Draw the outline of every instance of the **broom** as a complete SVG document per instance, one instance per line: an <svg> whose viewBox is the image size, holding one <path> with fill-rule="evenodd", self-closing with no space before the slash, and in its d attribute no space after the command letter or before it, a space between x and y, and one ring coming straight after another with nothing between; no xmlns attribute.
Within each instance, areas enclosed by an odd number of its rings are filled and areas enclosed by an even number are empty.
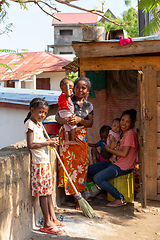
<svg viewBox="0 0 160 240"><path fill-rule="evenodd" d="M76 188L65 167L56 149L54 147L53 149L60 163L68 178L75 192L75 196L78 201L79 204L81 209L85 215L85 216L89 218L93 218L95 216L95 212L94 211L87 201L82 197L81 193L78 192ZM47 138L50 139L50 138L44 126L43 125L43 129Z"/></svg>

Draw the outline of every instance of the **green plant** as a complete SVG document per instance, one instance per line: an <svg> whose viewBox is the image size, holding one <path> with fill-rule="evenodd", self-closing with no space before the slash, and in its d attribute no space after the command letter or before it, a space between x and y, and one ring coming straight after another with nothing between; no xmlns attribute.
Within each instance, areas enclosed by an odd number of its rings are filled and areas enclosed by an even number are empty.
<svg viewBox="0 0 160 240"><path fill-rule="evenodd" d="M69 72L67 75L67 77L73 81L73 83L78 76L78 72Z"/></svg>

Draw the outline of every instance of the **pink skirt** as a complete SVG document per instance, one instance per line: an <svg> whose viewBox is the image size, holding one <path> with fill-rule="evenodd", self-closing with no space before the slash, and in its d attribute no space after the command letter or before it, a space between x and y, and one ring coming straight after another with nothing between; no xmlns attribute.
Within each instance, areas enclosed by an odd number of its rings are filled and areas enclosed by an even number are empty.
<svg viewBox="0 0 160 240"><path fill-rule="evenodd" d="M53 190L51 168L50 163L42 163L38 164L32 163L31 180L31 184L32 196L44 196L51 195Z"/></svg>

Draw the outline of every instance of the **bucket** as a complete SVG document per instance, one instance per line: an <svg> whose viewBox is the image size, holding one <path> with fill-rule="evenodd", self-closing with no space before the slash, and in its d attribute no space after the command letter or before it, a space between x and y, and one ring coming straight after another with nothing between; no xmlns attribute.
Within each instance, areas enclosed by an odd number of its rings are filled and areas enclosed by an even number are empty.
<svg viewBox="0 0 160 240"><path fill-rule="evenodd" d="M128 202L133 202L134 200L134 173L132 172L126 175L120 176L109 181L115 188L117 188L120 193L122 193L127 203ZM107 194L107 200L109 201L113 201L116 199L113 197L108 193Z"/></svg>
<svg viewBox="0 0 160 240"><path fill-rule="evenodd" d="M58 135L59 134L59 130L61 126L62 125L56 122L43 122L44 125L46 130L49 135Z"/></svg>

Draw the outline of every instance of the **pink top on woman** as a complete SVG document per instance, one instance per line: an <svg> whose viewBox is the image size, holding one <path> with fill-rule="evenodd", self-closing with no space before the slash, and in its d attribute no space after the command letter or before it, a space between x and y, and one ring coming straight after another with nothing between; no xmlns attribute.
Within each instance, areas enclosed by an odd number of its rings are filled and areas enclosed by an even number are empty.
<svg viewBox="0 0 160 240"><path fill-rule="evenodd" d="M133 129L129 129L124 135L120 142L119 150L122 150L124 146L129 146L131 147L127 156L125 157L117 157L117 161L116 161L115 165L119 166L122 170L129 170L134 168L137 157L138 149L138 141L137 134Z"/></svg>

